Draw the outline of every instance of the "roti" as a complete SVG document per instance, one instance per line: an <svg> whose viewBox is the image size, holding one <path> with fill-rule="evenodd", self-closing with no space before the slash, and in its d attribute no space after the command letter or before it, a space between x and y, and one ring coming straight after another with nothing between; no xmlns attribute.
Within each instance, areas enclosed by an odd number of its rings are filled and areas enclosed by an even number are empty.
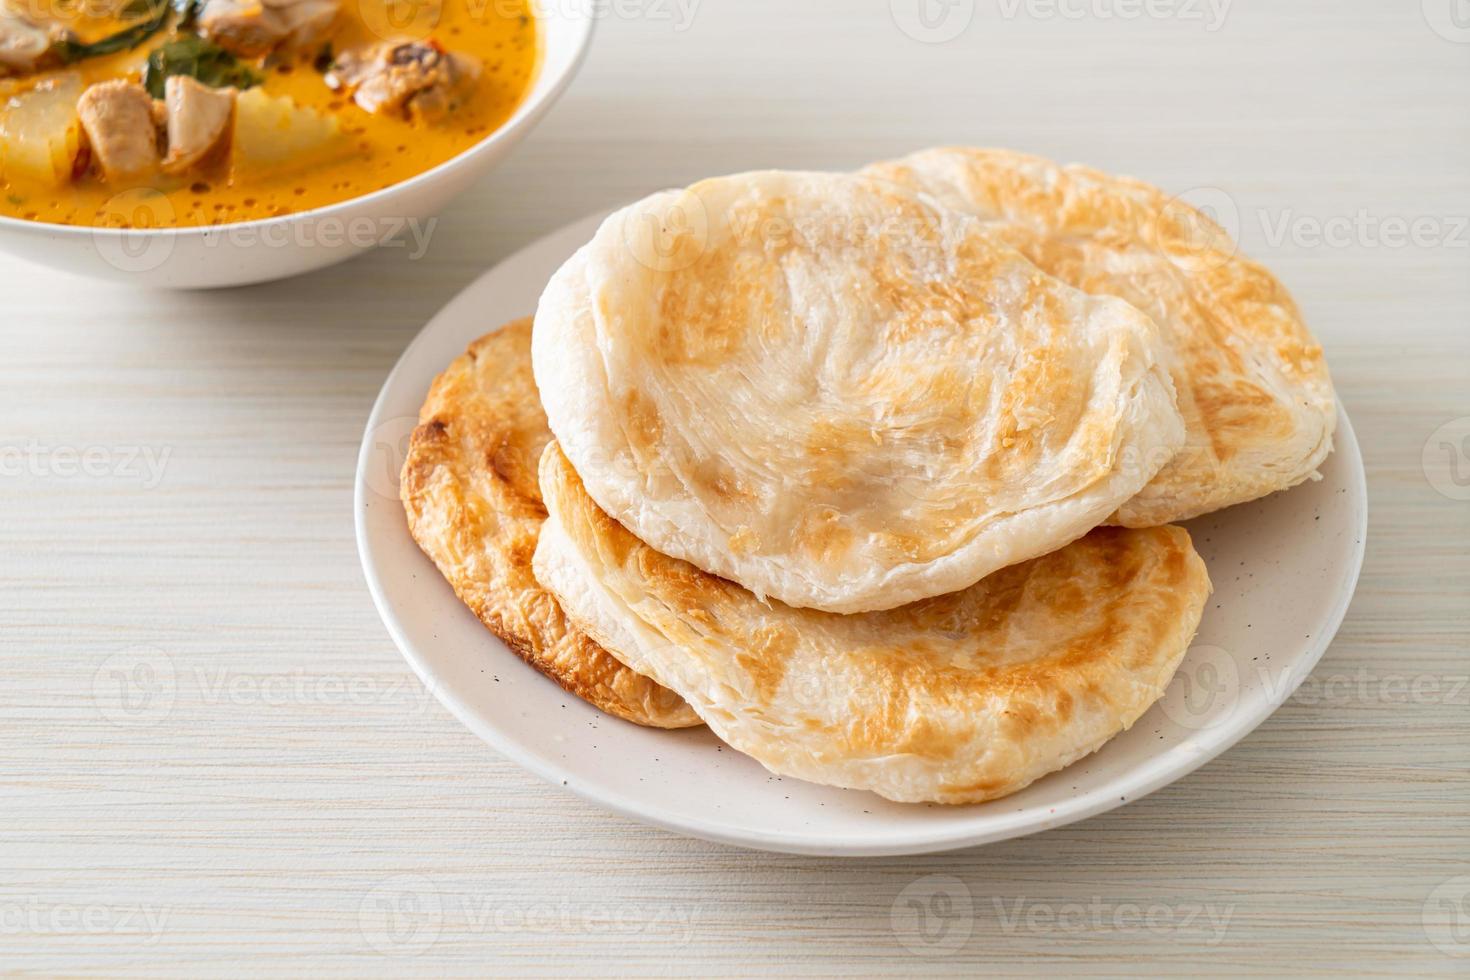
<svg viewBox="0 0 1470 980"><path fill-rule="evenodd" d="M882 612L838 615L762 601L745 589L655 551L598 508L555 443L541 460L541 485L550 515L534 556L536 576L560 600L570 619L625 663L682 695L720 738L777 774L873 792L900 802L968 803L1003 797L1095 750L1133 723L1164 693L1198 626L1210 588L1205 567L1182 528L1101 528L1058 551L1002 570L964 591Z"/></svg>
<svg viewBox="0 0 1470 980"><path fill-rule="evenodd" d="M530 358L531 320L527 317L477 340L436 379L420 412L420 423L413 434L399 484L411 534L470 610L517 655L568 691L608 713L647 727L678 728L699 725L698 716L676 695L618 661L569 623L555 599L537 583L530 564L545 515L537 480L536 461L551 438L532 378Z"/></svg>
<svg viewBox="0 0 1470 980"><path fill-rule="evenodd" d="M1090 531L1138 492L1183 442L1183 429L1167 373L1155 359L1160 335L1150 318L1119 298L1092 296L1045 274L971 217L885 182L848 175L769 171L718 178L646 199L614 215L550 281L537 310L532 359L551 428L596 503L655 549L790 605L846 614L884 609L968 587L994 570L1052 551Z"/></svg>
<svg viewBox="0 0 1470 980"><path fill-rule="evenodd" d="M1048 273L1090 293L1118 296L1152 316L1162 330L1161 356L1171 373L1188 439L1137 496L1122 505L1114 520L1126 526L1144 527L1186 519L1283 490L1311 478L1331 450L1337 415L1335 396L1324 357L1287 290L1268 270L1239 254L1228 234L1196 209L1149 184L1005 150L939 148L868 168L863 172L927 194L947 206L971 212Z"/></svg>

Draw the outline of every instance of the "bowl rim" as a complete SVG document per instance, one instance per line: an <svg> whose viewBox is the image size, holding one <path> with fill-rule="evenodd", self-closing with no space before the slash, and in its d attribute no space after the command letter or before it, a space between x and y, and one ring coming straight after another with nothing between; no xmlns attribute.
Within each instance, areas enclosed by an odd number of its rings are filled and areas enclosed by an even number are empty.
<svg viewBox="0 0 1470 980"><path fill-rule="evenodd" d="M515 139L540 121L570 85L588 56L597 20L589 8L579 4L560 5L554 18L547 15L542 0L529 0L538 22L538 37L543 45L535 77L512 115L482 139L439 164L386 187L327 205L277 216L218 224L146 229L136 229L66 224L0 215L0 232L42 233L62 237L124 237L132 239L208 237L308 220L328 218L371 204L382 202L432 182L440 175ZM541 25L560 19L567 22L573 47L562 71L550 80L541 74L546 68L545 34L539 31Z"/></svg>

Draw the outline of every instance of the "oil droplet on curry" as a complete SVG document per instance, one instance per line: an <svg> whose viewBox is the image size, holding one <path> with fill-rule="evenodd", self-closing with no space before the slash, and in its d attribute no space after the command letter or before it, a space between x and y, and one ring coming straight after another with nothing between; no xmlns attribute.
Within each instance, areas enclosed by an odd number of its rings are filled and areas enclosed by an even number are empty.
<svg viewBox="0 0 1470 980"><path fill-rule="evenodd" d="M91 226L178 227L225 224L282 215L348 200L395 184L453 158L507 121L530 87L538 64L538 35L530 0L0 0L0 215L42 222Z"/></svg>

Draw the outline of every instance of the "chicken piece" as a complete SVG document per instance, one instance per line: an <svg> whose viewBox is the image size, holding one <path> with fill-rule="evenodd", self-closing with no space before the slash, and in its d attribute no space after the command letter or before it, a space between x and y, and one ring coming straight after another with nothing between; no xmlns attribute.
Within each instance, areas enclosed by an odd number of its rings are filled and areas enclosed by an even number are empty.
<svg viewBox="0 0 1470 980"><path fill-rule="evenodd" d="M43 26L16 14L0 10L0 77L12 74L24 74L49 65L55 61L53 45L69 36L68 32L56 26Z"/></svg>
<svg viewBox="0 0 1470 980"><path fill-rule="evenodd" d="M235 104L236 90L232 88L210 88L188 76L170 76L165 83L165 112L168 152L162 165L165 172L178 173L192 168L222 144L229 130Z"/></svg>
<svg viewBox="0 0 1470 980"><path fill-rule="evenodd" d="M107 181L150 173L159 166L158 127L154 101L141 85L118 79L92 85L84 91L76 107L94 157Z"/></svg>
<svg viewBox="0 0 1470 980"><path fill-rule="evenodd" d="M200 32L223 48L240 57L257 58L279 49L302 49L324 39L331 29L341 10L341 0L205 0L197 21Z"/></svg>
<svg viewBox="0 0 1470 980"><path fill-rule="evenodd" d="M348 51L339 57L326 77L326 83L335 90L350 92L355 103L369 113L396 112L416 119L437 120L458 107L481 73L480 61L466 55L446 51L433 41L392 41L372 46L364 51Z"/></svg>

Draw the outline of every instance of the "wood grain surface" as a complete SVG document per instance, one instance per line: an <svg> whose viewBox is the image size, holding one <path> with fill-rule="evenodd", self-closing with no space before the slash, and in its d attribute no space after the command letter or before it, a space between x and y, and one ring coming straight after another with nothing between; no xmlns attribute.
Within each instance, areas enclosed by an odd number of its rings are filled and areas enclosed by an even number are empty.
<svg viewBox="0 0 1470 980"><path fill-rule="evenodd" d="M539 132L437 223L425 256L390 249L304 279L235 291L173 295L89 282L3 258L0 276L0 968L21 975L427 975L992 973L1445 975L1470 973L1470 164L1470 22L1452 0L1341 3L1324 0L935 0L921 20L913 0L609 0L585 73ZM1367 458L1373 524L1360 589L1340 635L1303 689L1241 745L1186 779L1112 813L1043 835L930 858L836 861L748 853L676 837L597 810L496 756L423 692L380 625L364 586L352 538L351 483L363 423L384 375L424 321L479 272L530 239L597 208L701 176L759 166L847 167L934 143L1002 144L1139 175L1215 206L1251 254L1271 264L1295 292L1326 349Z"/></svg>

